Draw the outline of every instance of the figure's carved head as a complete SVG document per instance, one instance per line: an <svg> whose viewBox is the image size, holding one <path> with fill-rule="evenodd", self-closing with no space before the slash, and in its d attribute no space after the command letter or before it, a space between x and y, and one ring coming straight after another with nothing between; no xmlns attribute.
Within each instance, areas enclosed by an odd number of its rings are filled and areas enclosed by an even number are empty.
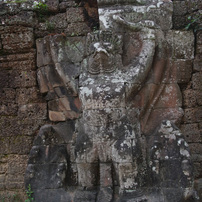
<svg viewBox="0 0 202 202"><path fill-rule="evenodd" d="M92 74L106 73L110 73L114 71L117 68L118 62L118 60L120 65L121 54L122 52L122 37L118 35L113 35L113 33L107 32L98 32L100 33L93 34L89 34L87 39L88 45L88 56L89 54L88 61L88 71Z"/></svg>

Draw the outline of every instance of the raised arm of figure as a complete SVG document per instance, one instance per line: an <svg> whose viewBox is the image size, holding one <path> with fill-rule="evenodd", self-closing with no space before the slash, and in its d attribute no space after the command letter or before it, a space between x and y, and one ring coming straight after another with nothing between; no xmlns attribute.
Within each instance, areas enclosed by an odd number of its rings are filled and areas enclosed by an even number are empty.
<svg viewBox="0 0 202 202"><path fill-rule="evenodd" d="M135 93L138 89L140 89L146 78L152 66L153 60L154 57L156 44L155 43L155 29L157 28L156 24L152 21L146 20L135 23L126 21L126 20L118 15L114 15L113 18L115 21L126 29L127 29L127 33L129 33L133 34L133 33L137 32L142 45L141 46L138 56L132 56L132 59L131 59L129 64L127 64L126 70L124 74L124 79L129 85L129 98L131 93Z"/></svg>

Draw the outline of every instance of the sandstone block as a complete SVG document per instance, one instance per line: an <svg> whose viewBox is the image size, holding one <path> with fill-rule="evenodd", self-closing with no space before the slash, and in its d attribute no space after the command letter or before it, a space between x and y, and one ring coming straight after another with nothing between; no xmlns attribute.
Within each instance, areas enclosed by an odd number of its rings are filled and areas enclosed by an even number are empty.
<svg viewBox="0 0 202 202"><path fill-rule="evenodd" d="M66 118L63 112L54 111L50 111L49 109L49 118L50 120L55 122L64 121L66 120Z"/></svg>
<svg viewBox="0 0 202 202"><path fill-rule="evenodd" d="M50 51L50 46L49 41L50 37L46 36L48 37L46 37L42 39L38 39L36 40L37 52L37 66L40 67L47 65L49 65L53 63L51 58Z"/></svg>
<svg viewBox="0 0 202 202"><path fill-rule="evenodd" d="M72 110L68 110L70 111L64 111L64 116L65 114L66 119L70 119L70 120L78 118L80 114Z"/></svg>

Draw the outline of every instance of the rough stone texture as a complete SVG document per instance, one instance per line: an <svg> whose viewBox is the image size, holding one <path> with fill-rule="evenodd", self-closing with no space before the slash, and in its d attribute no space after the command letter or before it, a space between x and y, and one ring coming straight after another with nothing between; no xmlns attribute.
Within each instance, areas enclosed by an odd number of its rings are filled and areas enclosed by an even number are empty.
<svg viewBox="0 0 202 202"><path fill-rule="evenodd" d="M202 141L201 137L202 123L201 108L202 104L201 93L201 59L202 32L179 30L189 24L188 15L195 19L201 8L201 2L188 0L175 1L143 0L91 0L87 1L47 0L48 11L41 15L31 7L33 1L5 4L0 2L0 129L0 201L4 196L7 201L16 200L13 195L17 190L23 201L24 174L26 187L30 184L34 193L35 201L75 201L123 202L138 201L191 201L201 197L202 159ZM172 122L180 127L182 133ZM100 20L100 30L97 29ZM196 180L193 186L193 176ZM44 125L47 121L51 125ZM189 27L194 28L195 24Z"/></svg>

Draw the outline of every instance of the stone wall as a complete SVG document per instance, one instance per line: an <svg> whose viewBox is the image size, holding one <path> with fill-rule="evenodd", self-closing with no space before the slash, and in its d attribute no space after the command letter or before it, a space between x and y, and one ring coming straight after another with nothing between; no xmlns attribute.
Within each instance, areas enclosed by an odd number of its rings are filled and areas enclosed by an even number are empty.
<svg viewBox="0 0 202 202"><path fill-rule="evenodd" d="M21 199L25 196L24 187L24 177L29 153L36 135L41 126L48 122L47 103L40 91L37 83L36 50L36 39L48 35L52 35L59 33L66 35L75 36L84 35L94 27L95 30L98 25L97 12L96 5L90 5L86 3L81 3L79 5L73 1L46 0L48 7L45 11L41 10L37 11L32 8L33 1L5 3L5 1L0 1L0 98L0 179L0 201L6 198L10 201L16 199L19 195Z"/></svg>
<svg viewBox="0 0 202 202"><path fill-rule="evenodd" d="M37 70L36 61L37 63L36 41L38 38L49 37L59 34L63 37L79 37L85 36L89 32L97 30L98 26L98 19L97 6L95 1L89 1L51 0L47 0L48 12L35 11L31 8L33 1L22 3L14 3L6 4L0 1L0 104L0 193L0 200L4 197L10 197L14 198L14 194L19 193L20 197L24 198L24 177L28 159L28 155L31 149L34 140L41 126L52 121L57 122L58 113L55 119L47 110L49 106L54 109L54 104L47 106L47 102L52 99L52 94L45 95L47 91L42 88L43 83L37 83L37 72L40 74L40 68ZM179 41L184 36L188 48L192 42L192 32L185 31L182 37L177 30L181 30L189 23L188 16L196 16L201 12L202 6L200 0L196 1L187 0L183 1L173 1L174 8L173 17L173 30L167 31L167 40L175 38L175 44L178 49L177 54L173 50L173 60L169 62L173 73L170 83L166 86L176 89L178 83L182 94L176 94L170 97L169 102L161 102L157 103L156 115L155 113L149 118L154 120L152 124L158 121L158 117L162 112L162 107L173 108L172 114L174 120L178 115L178 107L182 107L184 111L184 115L182 121L178 123L190 147L191 155L194 165L195 186L199 191L202 183L202 123L202 97L201 92L202 88L201 79L202 70L201 66L202 42L202 31L198 31L194 34L195 38L195 48L186 51L191 53L184 58L182 48ZM154 84L148 84L144 89L136 98L134 106L141 107L141 99L147 99L140 94L150 90L152 96ZM68 114L64 119L69 118Z"/></svg>
<svg viewBox="0 0 202 202"><path fill-rule="evenodd" d="M182 65L183 69L181 75L185 77L183 82L180 83L180 88L181 88L184 113L180 128L185 136L186 141L189 143L191 154L192 159L194 167L194 176L196 180L195 186L200 189L199 193L201 193L202 173L202 81L202 35L202 31L198 30L194 31L195 40L195 44L194 51L195 55L194 59L190 61L190 64ZM197 19L200 15L200 20L197 22L201 23L202 2L197 0L193 1L188 0L178 1L176 0L172 2L174 6L173 19L173 29L180 30L187 26L190 23L189 16L191 16L191 19ZM194 25L192 28L194 29Z"/></svg>

